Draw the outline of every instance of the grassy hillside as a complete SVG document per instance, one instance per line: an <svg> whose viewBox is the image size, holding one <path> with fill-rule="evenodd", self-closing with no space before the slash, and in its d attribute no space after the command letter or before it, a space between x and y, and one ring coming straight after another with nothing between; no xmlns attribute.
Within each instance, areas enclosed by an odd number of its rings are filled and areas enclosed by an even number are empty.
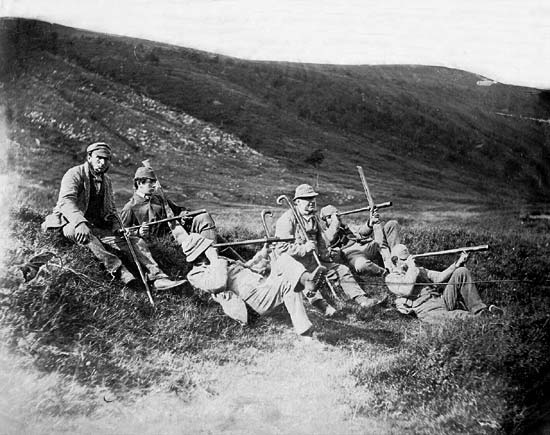
<svg viewBox="0 0 550 435"><path fill-rule="evenodd" d="M535 433L549 402L550 365L549 276L550 239L546 222L518 222L518 208L548 198L548 128L545 124L495 115L495 111L538 118L549 118L549 94L504 85L476 86L477 76L452 69L412 66L356 67L251 62L145 41L98 34L31 21L0 20L0 64L1 226L9 231L0 232L0 385L3 402L0 424L8 433L277 433L520 434ZM472 257L469 263L484 299L507 309L503 318L479 318L435 328L398 313L390 304L378 315L367 315L350 302L340 301L343 317L327 320L308 307L308 313L318 332L320 346L308 347L292 334L288 316L283 309L243 327L227 317L209 297L188 287L155 295L156 309L151 309L141 288L129 289L110 279L87 250L40 230L40 224L55 202L60 179L67 167L83 162L85 147L94 140L106 140L115 147L112 173L119 207L131 193L131 177L142 160L149 157L171 197L188 205L211 208L226 239L260 237L259 208L274 208L277 195L291 192L296 184L315 181L315 168L305 161L318 149L326 156L320 167L321 206L330 201L352 208L365 203L355 164L362 164L377 200L394 200L392 212L404 226L404 240L417 252L488 243L492 250ZM183 277L188 267L174 241L157 240L152 252L171 277ZM387 291L379 278L357 277L368 294L381 298ZM29 261L39 252L51 256L32 279ZM423 262L424 266L441 270L453 260L445 256ZM251 248L240 251L248 259Z"/></svg>
<svg viewBox="0 0 550 435"><path fill-rule="evenodd" d="M391 198L405 207L429 208L439 201L463 208L477 203L501 205L504 198L514 204L544 200L549 194L549 127L541 123L500 116L496 112L543 118L550 118L550 103L535 90L497 84L489 87L475 85L480 77L466 72L444 68L413 66L341 66L254 62L141 40L98 34L38 22L4 20L4 53L19 59L4 67L11 118L28 125L39 139L71 156L80 151L79 146L93 138L109 139L118 150L118 161L131 168L144 156L154 157L172 184L186 187L192 195L207 188L218 201L264 202L304 181L314 182L315 168L305 160L317 149L326 157L320 166L321 189L331 202L356 203L363 200L355 165L362 164L381 201ZM187 130L186 114L221 128L206 151L195 145L204 141ZM210 152L226 154L220 162L210 158ZM228 142L237 142L243 146L240 154ZM55 121L68 124L66 130L56 128ZM56 135L41 137L53 128Z"/></svg>

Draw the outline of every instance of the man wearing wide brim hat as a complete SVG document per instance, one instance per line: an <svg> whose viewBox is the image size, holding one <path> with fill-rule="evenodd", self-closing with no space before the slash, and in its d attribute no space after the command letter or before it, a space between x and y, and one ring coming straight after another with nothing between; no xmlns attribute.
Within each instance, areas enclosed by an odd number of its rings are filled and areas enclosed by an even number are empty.
<svg viewBox="0 0 550 435"><path fill-rule="evenodd" d="M391 266L389 259L390 249L401 242L400 226L396 220L391 220L382 225L379 214L376 209L369 215L369 219L354 233L341 219L338 215L338 209L332 205L326 205L319 212L324 237L333 258L342 257L337 260L347 263L356 274L365 274L373 276L383 276Z"/></svg>
<svg viewBox="0 0 550 435"><path fill-rule="evenodd" d="M262 316L283 303L289 314L296 333L303 336L311 335L312 327L304 307L301 292L313 289L321 276L322 269L318 268L311 273L307 272L303 266L286 254L280 256L272 263L270 276L265 277L249 268L263 255L261 251L251 260L245 264L218 255L216 250L212 246L212 241L192 232L182 243L182 249L187 261L193 264L193 268L187 273L187 280L195 288L210 293L213 299L221 305L225 313L232 318L244 324L248 323L247 305Z"/></svg>
<svg viewBox="0 0 550 435"><path fill-rule="evenodd" d="M482 301L469 270L464 266L468 259L468 253L464 252L460 254L459 258L446 269L440 272L418 267L407 246L398 243L391 250L392 269L385 279L388 289L394 294L398 296L395 301L397 309L404 314L415 314L421 320L428 323L438 323L450 319L458 318L463 319L481 315L501 315L504 310L494 305L488 306Z"/></svg>
<svg viewBox="0 0 550 435"><path fill-rule="evenodd" d="M121 228L116 218L116 210L111 178L106 174L110 167L112 154L110 145L104 142L96 142L89 145L86 150L87 155L85 163L69 169L62 178L58 200L52 214L48 215L42 225L43 230L60 230L65 237L74 242L88 247L101 262L112 276L118 276L125 284L129 284L137 279L122 263L121 259L111 251L123 252L130 256L129 248L125 239L115 232ZM133 238L136 256L140 262L147 270L147 278L153 282L153 288L160 290L173 287L182 283L168 280L166 275L161 271L144 242L138 238Z"/></svg>
<svg viewBox="0 0 550 435"><path fill-rule="evenodd" d="M161 237L170 233L170 226L166 223L148 226L142 224L167 218L166 208L169 207L174 215L184 215L188 208L176 204L168 199L166 200L156 191L157 181L154 171L148 167L142 166L137 168L134 178L134 193L132 197L125 205L121 213L122 220L125 227L130 227L138 225L142 225L142 229L135 233L146 240L151 236ZM216 240L217 234L216 226L212 217L208 212L205 212L183 220L183 227L187 233L196 233L212 240Z"/></svg>
<svg viewBox="0 0 550 435"><path fill-rule="evenodd" d="M286 253L302 264L309 271L313 271L317 266L313 253L316 252L322 264L328 271L326 276L334 286L340 286L347 297L365 308L373 308L377 302L366 297L365 293L356 281L347 266L333 262L330 257L317 214L316 199L319 194L308 184L302 184L296 187L293 199L296 211L303 223L308 237L305 239L293 212L290 208L280 216L276 223L276 229L275 236L279 238L295 237L295 242L289 243L278 243L276 249L278 255ZM325 301L320 293L316 292L314 296L308 298L314 307L329 316L335 314L335 309Z"/></svg>

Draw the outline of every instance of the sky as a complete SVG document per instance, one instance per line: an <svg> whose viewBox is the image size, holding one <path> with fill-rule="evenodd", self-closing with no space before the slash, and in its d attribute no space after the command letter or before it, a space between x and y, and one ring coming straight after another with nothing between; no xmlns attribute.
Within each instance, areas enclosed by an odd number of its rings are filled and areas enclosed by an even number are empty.
<svg viewBox="0 0 550 435"><path fill-rule="evenodd" d="M550 0L342 0L338 1L314 0L82 0L0 0L0 15L5 16L31 17L84 29L149 39L247 59L344 64L416 64L445 66L470 71L502 83L550 89Z"/></svg>

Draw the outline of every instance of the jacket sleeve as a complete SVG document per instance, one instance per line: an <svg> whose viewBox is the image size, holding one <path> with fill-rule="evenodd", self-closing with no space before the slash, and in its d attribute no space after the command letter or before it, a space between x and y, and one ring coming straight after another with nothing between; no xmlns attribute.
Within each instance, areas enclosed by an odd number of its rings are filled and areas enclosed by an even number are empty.
<svg viewBox="0 0 550 435"><path fill-rule="evenodd" d="M337 220L331 219L331 224L327 226L325 222L321 219L319 219L320 224L326 244L330 246L333 243L337 240L338 236L339 229L341 224Z"/></svg>
<svg viewBox="0 0 550 435"><path fill-rule="evenodd" d="M284 214L277 220L276 224L275 237L281 238L296 237L296 242L292 243L287 242L277 243L275 252L279 255L286 253L291 256L297 258L301 258L307 255L305 250L303 237L298 234L295 222L291 219L288 214Z"/></svg>
<svg viewBox="0 0 550 435"><path fill-rule="evenodd" d="M120 228L120 223L116 216L117 216L117 212L112 185L112 182L109 176L105 175L104 176L105 191L104 204L104 220L107 222L111 222L113 230Z"/></svg>
<svg viewBox="0 0 550 435"><path fill-rule="evenodd" d="M228 277L228 263L226 259L219 258L208 265L196 266L187 274L187 279L192 286L200 290L210 293L216 294L226 290L226 285Z"/></svg>
<svg viewBox="0 0 550 435"><path fill-rule="evenodd" d="M125 228L133 226L140 224L134 213L132 209L132 202L130 201L126 203L121 212L121 217L122 223ZM139 236L139 230L131 230L131 234L135 236Z"/></svg>
<svg viewBox="0 0 550 435"><path fill-rule="evenodd" d="M362 237L366 238L371 236L373 232L373 228L367 225L369 224L365 223L358 229L358 234Z"/></svg>
<svg viewBox="0 0 550 435"><path fill-rule="evenodd" d="M78 166L67 171L63 177L61 183L57 207L62 214L69 222L75 226L83 222L88 222L84 216L85 210L83 210L79 207L78 200L79 194L85 190L83 176L78 172Z"/></svg>

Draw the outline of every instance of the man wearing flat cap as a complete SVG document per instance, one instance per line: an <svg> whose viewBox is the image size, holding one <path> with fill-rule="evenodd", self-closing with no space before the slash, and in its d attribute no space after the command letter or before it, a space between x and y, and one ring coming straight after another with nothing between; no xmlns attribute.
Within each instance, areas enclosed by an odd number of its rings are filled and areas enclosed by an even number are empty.
<svg viewBox="0 0 550 435"><path fill-rule="evenodd" d="M312 336L313 329L304 307L301 292L314 289L316 282L320 277L321 268L317 268L311 273L307 272L303 266L288 255L284 254L278 257L272 264L271 271L268 278L250 269L256 258L244 263L219 256L212 246L212 240L192 232L182 243L182 250L186 257L186 261L194 265L187 275L188 282L195 288L211 294L213 299L220 304L225 313L232 318L244 324L248 323L248 315L247 306L260 315L265 314L282 304L284 304L290 316L295 332L299 335L307 338Z"/></svg>
<svg viewBox="0 0 550 435"><path fill-rule="evenodd" d="M126 240L114 232L121 228L116 218L116 210L111 179L106 173L111 165L111 147L105 142L97 142L88 146L86 162L68 170L62 178L58 200L52 214L48 215L42 225L43 230L61 229L63 235L71 241L87 246L101 262L112 276L117 276L127 285L137 278L123 265L119 257L110 251L130 253ZM132 238L137 258L148 271L147 277L153 284L153 289L162 290L181 284L170 280L159 268L146 245L138 238Z"/></svg>
<svg viewBox="0 0 550 435"><path fill-rule="evenodd" d="M481 315L501 315L504 310L494 305L487 306L481 299L470 272L464 265L468 259L468 252L463 252L456 261L446 269L440 272L417 266L414 258L404 244L396 244L391 251L392 270L385 278L388 289L394 294L398 296L395 302L397 310L405 314L414 314L421 320L428 323L439 323L448 319L459 318L463 319Z"/></svg>
<svg viewBox="0 0 550 435"><path fill-rule="evenodd" d="M316 213L316 198L319 194L314 191L313 187L307 184L298 185L293 198L296 210L304 223L308 238L304 239L292 210L288 210L280 216L276 223L276 229L275 236L281 238L295 237L295 243L278 243L276 249L278 255L286 253L302 263L308 272L314 270L317 265L313 253L316 252L322 264L328 271L326 276L331 282L340 286L349 299L354 301L365 308L372 308L377 305L378 301L368 298L351 273L347 266L332 262L323 236L320 223ZM325 312L325 316L332 316L336 310L325 301L320 293L316 292L315 296L308 298L314 307Z"/></svg>
<svg viewBox="0 0 550 435"><path fill-rule="evenodd" d="M158 194L156 188L157 182L156 177L152 169L148 167L142 166L137 169L134 178L134 193L132 197L125 205L121 213L122 221L125 227L141 225L141 227L136 234L147 241L152 236L161 237L170 233L170 228L168 224L164 223L156 225L144 225L150 222L167 218L166 211L166 206L170 207L175 216L180 215L185 216L187 208L177 205L167 198L167 205L162 196ZM183 226L187 233L195 233L199 234L215 242L217 235L216 226L210 214L206 212L183 220Z"/></svg>
<svg viewBox="0 0 550 435"><path fill-rule="evenodd" d="M330 251L340 254L341 260L346 262L355 273L376 276L383 276L386 272L386 268L391 268L390 257L390 249L400 243L400 227L397 221L391 220L382 225L379 214L376 210L371 213L367 222L360 226L356 234L344 223L338 215L338 209L332 205L327 205L320 210L320 216L324 237Z"/></svg>

